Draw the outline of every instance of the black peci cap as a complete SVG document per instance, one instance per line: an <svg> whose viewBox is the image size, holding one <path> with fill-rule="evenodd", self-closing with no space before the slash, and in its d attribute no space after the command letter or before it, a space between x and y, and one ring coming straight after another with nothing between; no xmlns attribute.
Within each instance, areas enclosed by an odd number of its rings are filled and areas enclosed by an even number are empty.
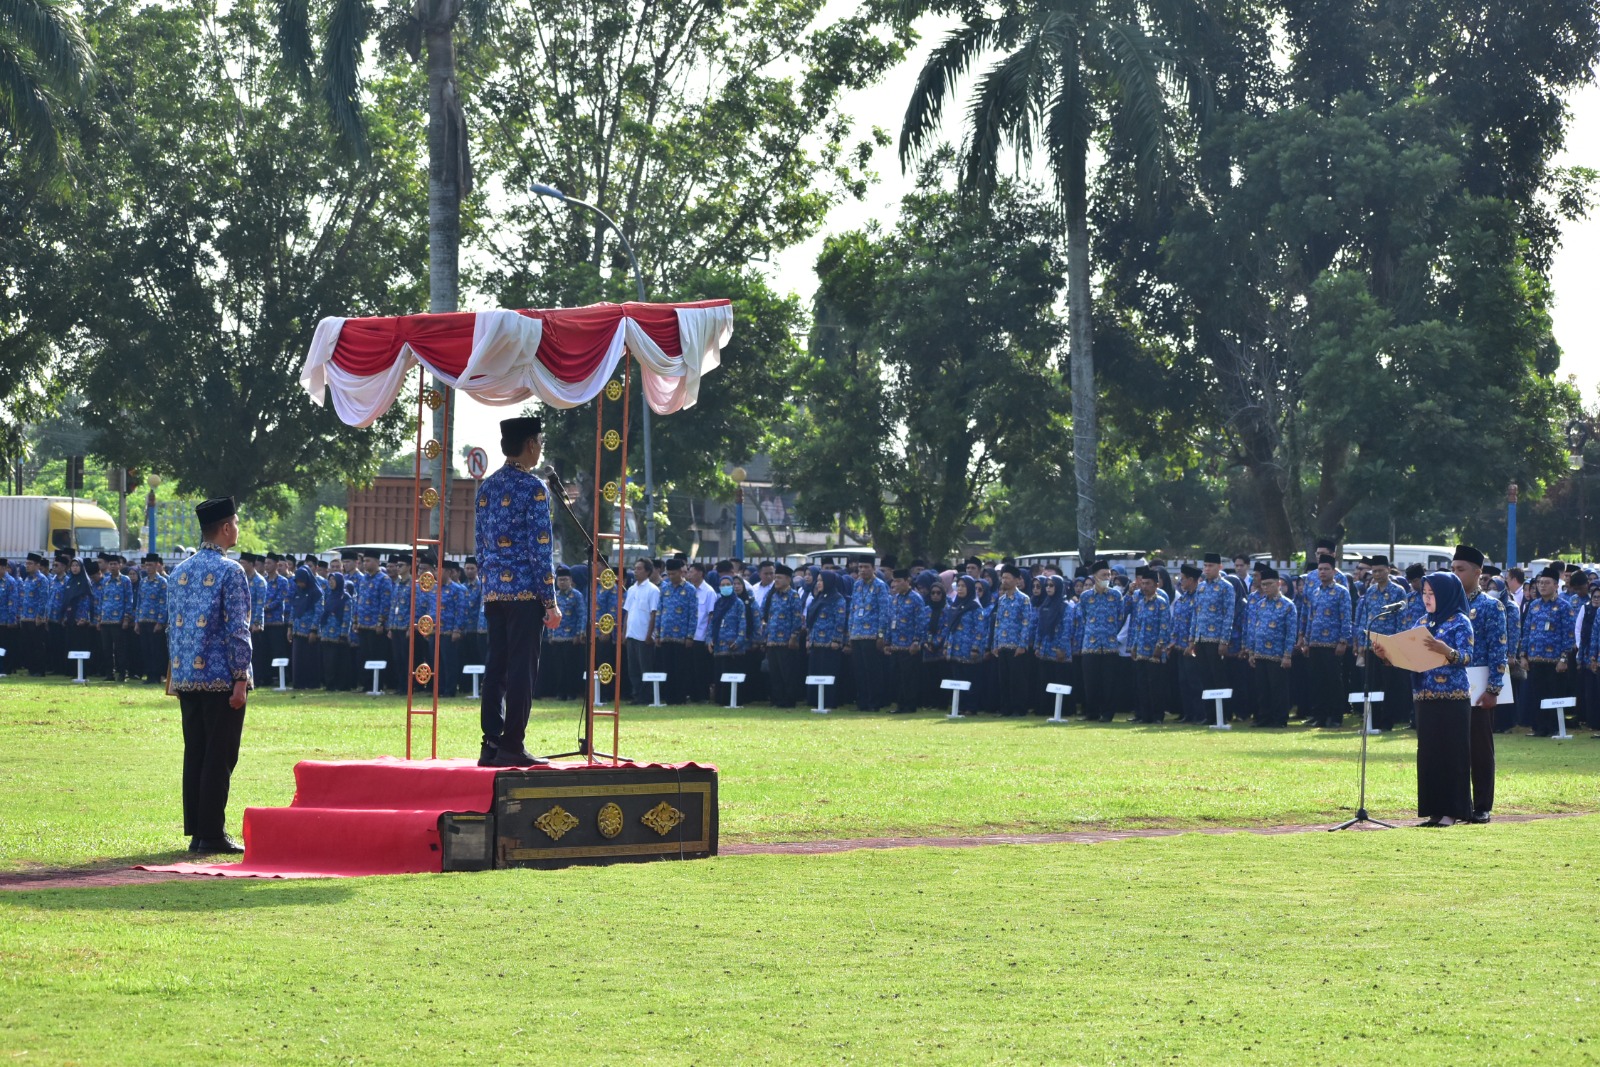
<svg viewBox="0 0 1600 1067"><path fill-rule="evenodd" d="M215 498L204 501L195 507L197 520L202 527L208 526L236 515L237 511L235 499L231 497Z"/></svg>

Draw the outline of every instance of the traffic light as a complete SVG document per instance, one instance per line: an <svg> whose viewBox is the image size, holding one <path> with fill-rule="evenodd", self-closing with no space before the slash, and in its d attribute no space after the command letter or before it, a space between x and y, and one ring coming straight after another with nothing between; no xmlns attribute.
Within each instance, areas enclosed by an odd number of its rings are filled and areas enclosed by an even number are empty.
<svg viewBox="0 0 1600 1067"><path fill-rule="evenodd" d="M81 454L67 457L66 490L71 493L78 493L83 491L84 485L84 458Z"/></svg>

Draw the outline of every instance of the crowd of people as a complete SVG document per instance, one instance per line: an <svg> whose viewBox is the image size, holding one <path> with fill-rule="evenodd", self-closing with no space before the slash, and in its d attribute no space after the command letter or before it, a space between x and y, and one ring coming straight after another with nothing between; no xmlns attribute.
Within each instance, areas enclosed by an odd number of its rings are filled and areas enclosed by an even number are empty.
<svg viewBox="0 0 1600 1067"><path fill-rule="evenodd" d="M661 671L660 699L667 704L730 700L723 674L743 674L740 701L789 708L810 704L809 675L835 679L823 694L829 706L901 713L947 706L945 679L967 681L963 711L1004 716L1047 715L1055 708L1050 683L1071 686L1066 710L1087 720L1208 725L1215 714L1202 691L1231 689L1224 715L1265 728L1284 728L1297 718L1322 729L1344 725L1353 692L1383 692L1372 708L1373 728L1421 728L1416 711L1432 683L1377 656L1369 635L1395 635L1430 617L1428 575L1420 565L1398 572L1383 555L1361 560L1350 574L1338 569L1333 544L1323 543L1314 570L1288 575L1241 555L1170 567L1158 558L1132 568L1100 559L1068 576L1056 567L969 558L956 568L885 559L845 568L830 562L796 568L773 562L636 559L626 574L558 566L534 696L578 700L588 682L591 596L604 661L614 629L622 630L622 698L636 704L652 703L657 689L643 675ZM489 604L475 556L439 564L431 554L343 552L339 558L238 552L247 583L254 679L277 680L274 661L287 661L288 682L296 689L361 690L370 684L367 662L384 661L381 686L404 693L408 677L437 673L441 697L457 696L464 666L486 662ZM1577 718L1600 731L1600 576L1574 564L1553 564L1530 581L1517 567L1501 572L1470 546L1460 546L1449 571L1459 579L1472 647L1461 652L1482 675L1472 687L1475 729L1491 735L1523 727L1542 737L1556 732L1558 712L1541 706L1548 697L1575 696ZM0 637L8 670L74 675L71 651L87 652L91 672L106 680L160 683L167 674L168 575L161 557L149 553L136 566L115 553L83 559L29 553L18 576L0 559ZM1490 810L1479 797L1473 815Z"/></svg>

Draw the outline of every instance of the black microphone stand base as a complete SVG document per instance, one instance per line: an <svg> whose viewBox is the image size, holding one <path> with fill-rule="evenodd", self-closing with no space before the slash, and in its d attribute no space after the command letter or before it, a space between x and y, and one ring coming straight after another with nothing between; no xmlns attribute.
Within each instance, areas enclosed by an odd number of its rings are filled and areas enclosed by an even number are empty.
<svg viewBox="0 0 1600 1067"><path fill-rule="evenodd" d="M1378 827L1393 829L1394 825L1370 818L1365 808L1359 808L1355 817L1343 823L1329 828L1330 832L1345 830L1360 824L1366 823Z"/></svg>

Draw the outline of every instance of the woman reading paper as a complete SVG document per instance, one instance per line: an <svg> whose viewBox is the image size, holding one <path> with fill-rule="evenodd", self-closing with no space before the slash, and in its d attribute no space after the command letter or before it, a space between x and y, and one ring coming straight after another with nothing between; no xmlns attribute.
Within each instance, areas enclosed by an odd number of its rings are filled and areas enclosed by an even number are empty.
<svg viewBox="0 0 1600 1067"><path fill-rule="evenodd" d="M1471 817L1469 688L1465 668L1472 663L1474 641L1472 625L1465 613L1466 599L1461 581L1453 574L1442 572L1425 575L1421 595L1425 613L1416 625L1429 631L1421 643L1430 651L1445 658L1443 665L1412 673L1417 739L1417 768L1419 811L1427 826L1448 826ZM1387 662L1388 653L1375 644L1373 649Z"/></svg>

